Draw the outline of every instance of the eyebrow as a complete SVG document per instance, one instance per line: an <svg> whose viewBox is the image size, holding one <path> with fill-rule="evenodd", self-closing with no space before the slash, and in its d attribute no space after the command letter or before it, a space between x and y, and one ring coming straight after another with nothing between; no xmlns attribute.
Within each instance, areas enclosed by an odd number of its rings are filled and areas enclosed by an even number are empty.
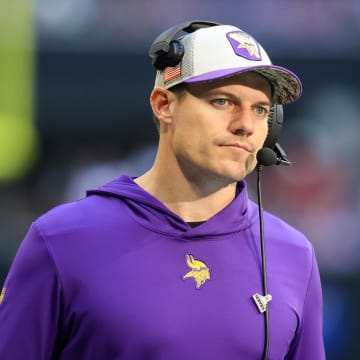
<svg viewBox="0 0 360 360"><path fill-rule="evenodd" d="M272 106L272 102L268 101L260 101L255 104L267 106L271 107Z"/></svg>
<svg viewBox="0 0 360 360"><path fill-rule="evenodd" d="M216 89L211 89L207 91L202 95L196 95L200 97L218 96L224 96L237 101L241 100L242 99L235 95L233 93L226 90ZM272 102L269 100L261 100L256 102L255 103L255 104L260 105L272 107Z"/></svg>

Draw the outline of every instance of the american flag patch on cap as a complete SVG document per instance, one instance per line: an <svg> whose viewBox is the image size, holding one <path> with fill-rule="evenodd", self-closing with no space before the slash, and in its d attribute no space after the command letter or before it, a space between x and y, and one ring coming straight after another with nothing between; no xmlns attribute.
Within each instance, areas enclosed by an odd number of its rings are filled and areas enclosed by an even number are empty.
<svg viewBox="0 0 360 360"><path fill-rule="evenodd" d="M165 83L173 79L180 77L182 75L181 66L181 62L173 67L166 67L164 71L164 83Z"/></svg>

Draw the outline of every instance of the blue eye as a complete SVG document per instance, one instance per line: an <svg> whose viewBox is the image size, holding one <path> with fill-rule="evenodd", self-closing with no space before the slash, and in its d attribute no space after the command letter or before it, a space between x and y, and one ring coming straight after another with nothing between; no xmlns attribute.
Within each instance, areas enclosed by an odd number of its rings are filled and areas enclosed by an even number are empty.
<svg viewBox="0 0 360 360"><path fill-rule="evenodd" d="M259 115L266 115L268 114L268 110L265 108L261 106L257 106L255 109L255 112Z"/></svg>
<svg viewBox="0 0 360 360"><path fill-rule="evenodd" d="M229 101L227 99L221 98L220 99L216 99L215 102L219 105L223 105L221 106L227 105Z"/></svg>

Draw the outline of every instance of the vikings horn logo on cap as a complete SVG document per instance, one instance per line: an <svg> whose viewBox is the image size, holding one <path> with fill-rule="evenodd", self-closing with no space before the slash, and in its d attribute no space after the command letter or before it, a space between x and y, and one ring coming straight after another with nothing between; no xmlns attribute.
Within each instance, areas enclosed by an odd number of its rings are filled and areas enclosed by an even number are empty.
<svg viewBox="0 0 360 360"><path fill-rule="evenodd" d="M227 36L235 52L235 54L240 56L249 60L257 61L261 61L262 59L260 52L260 48L257 42L248 34L242 31L235 31L227 33Z"/></svg>

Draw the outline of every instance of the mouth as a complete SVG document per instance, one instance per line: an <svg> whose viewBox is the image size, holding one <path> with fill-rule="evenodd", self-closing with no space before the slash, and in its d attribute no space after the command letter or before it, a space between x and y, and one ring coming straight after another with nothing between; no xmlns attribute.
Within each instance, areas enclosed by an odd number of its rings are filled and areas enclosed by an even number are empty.
<svg viewBox="0 0 360 360"><path fill-rule="evenodd" d="M221 146L231 148L236 149L237 149L248 152L250 153L251 151L247 145L246 144L236 143L231 143L229 144L225 144Z"/></svg>

